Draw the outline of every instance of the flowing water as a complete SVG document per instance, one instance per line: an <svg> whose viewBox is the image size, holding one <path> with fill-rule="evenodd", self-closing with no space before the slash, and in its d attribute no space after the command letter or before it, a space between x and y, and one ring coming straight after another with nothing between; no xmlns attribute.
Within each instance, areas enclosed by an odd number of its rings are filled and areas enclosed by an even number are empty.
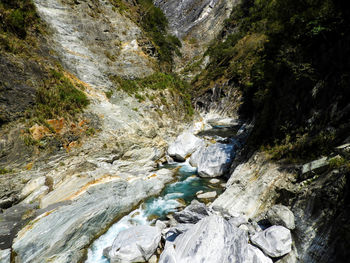
<svg viewBox="0 0 350 263"><path fill-rule="evenodd" d="M136 225L142 225L154 223L156 219L166 219L166 215L176 211L185 205L188 205L192 200L196 198L196 192L203 190L204 192L215 191L220 195L223 191L219 183L215 185L211 185L209 182L210 179L201 178L196 175L196 169L185 163L183 164L175 164L166 166L169 169L175 169L180 167L176 174L176 182L167 185L158 197L153 197L148 199L140 205L140 207L124 217L115 224L103 235L96 240L88 250L88 258L86 263L109 263L109 260L103 256L103 249L107 247L111 246L118 233L126 229Z"/></svg>

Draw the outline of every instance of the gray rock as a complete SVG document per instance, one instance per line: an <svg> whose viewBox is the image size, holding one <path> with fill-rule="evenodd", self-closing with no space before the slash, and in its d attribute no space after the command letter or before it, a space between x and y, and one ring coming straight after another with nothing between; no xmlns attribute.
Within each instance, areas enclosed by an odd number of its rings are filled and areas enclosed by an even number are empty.
<svg viewBox="0 0 350 263"><path fill-rule="evenodd" d="M175 142L170 145L168 149L168 154L176 160L179 161L183 161L198 148L204 144L203 140L200 139L192 134L188 132L184 132L176 138Z"/></svg>
<svg viewBox="0 0 350 263"><path fill-rule="evenodd" d="M292 211L287 207L282 205L274 205L273 207L269 209L266 215L267 218L269 222L273 225L280 225L292 230L295 228L294 215Z"/></svg>
<svg viewBox="0 0 350 263"><path fill-rule="evenodd" d="M11 251L11 249L7 249L5 250L0 250L0 262L3 263L10 263Z"/></svg>
<svg viewBox="0 0 350 263"><path fill-rule="evenodd" d="M42 216L34 221L30 228L25 228L20 231L12 246L16 256L16 261L23 263L32 262L45 262L48 258L55 257L55 262L65 263L78 262L83 255L85 249L100 232L111 224L118 215L128 212L134 206L149 196L158 194L163 188L165 183L172 179L172 173L160 175L146 179L141 178L128 181L119 179L115 179L107 183L93 185L84 192L69 205L59 207Z"/></svg>
<svg viewBox="0 0 350 263"><path fill-rule="evenodd" d="M171 241L171 242L175 240L177 236L178 236L183 233L187 231L194 226L192 225L194 224L179 224L174 227L168 228L170 229L166 229L162 230L166 233L164 233L164 237L167 241Z"/></svg>
<svg viewBox="0 0 350 263"><path fill-rule="evenodd" d="M228 169L235 155L234 150L234 145L230 144L215 143L206 147L206 146L200 147L197 151L193 153L190 159L190 164L193 166L198 168L198 174L202 177L217 177L223 175Z"/></svg>
<svg viewBox="0 0 350 263"><path fill-rule="evenodd" d="M216 191L211 191L213 192L208 192L197 195L197 198L202 199L211 199L216 197L217 195Z"/></svg>
<svg viewBox="0 0 350 263"><path fill-rule="evenodd" d="M196 223L205 217L209 216L209 211L206 205L197 201L198 200L193 200L189 206L188 206L183 210L179 212L174 212L173 216L176 221L180 223L189 223L194 224Z"/></svg>
<svg viewBox="0 0 350 263"><path fill-rule="evenodd" d="M348 143L337 147L336 148L335 150L340 154L348 158L350 158L350 143Z"/></svg>
<svg viewBox="0 0 350 263"><path fill-rule="evenodd" d="M191 263L208 262L213 263L246 262L248 241L247 234L243 231L233 226L220 216L212 215L203 219L183 234L178 236L173 243L169 242L166 243L165 249L161 255L159 263Z"/></svg>
<svg viewBox="0 0 350 263"><path fill-rule="evenodd" d="M273 261L268 257L259 249L249 244L248 243L247 263L272 263Z"/></svg>
<svg viewBox="0 0 350 263"><path fill-rule="evenodd" d="M107 251L106 255L110 260L111 263L124 262L122 263L142 262L146 262L153 255L157 248L161 238L161 233L159 228L145 225L140 225L125 230L119 233L113 243L112 247Z"/></svg>
<svg viewBox="0 0 350 263"><path fill-rule="evenodd" d="M247 220L243 217L239 216L237 217L233 217L229 219L229 221L233 226L238 227L243 224L247 223Z"/></svg>
<svg viewBox="0 0 350 263"><path fill-rule="evenodd" d="M217 179L214 178L209 181L211 184L216 184L220 182L220 181L221 180Z"/></svg>
<svg viewBox="0 0 350 263"><path fill-rule="evenodd" d="M329 164L327 157L324 157L319 159L308 163L303 165L302 168L301 172L302 176L306 176L312 173L318 173L322 172L328 168Z"/></svg>
<svg viewBox="0 0 350 263"><path fill-rule="evenodd" d="M272 257L280 257L290 252L291 251L292 239L291 235L290 230L282 226L272 226L261 232L255 234L251 239L252 243L262 249L264 253Z"/></svg>

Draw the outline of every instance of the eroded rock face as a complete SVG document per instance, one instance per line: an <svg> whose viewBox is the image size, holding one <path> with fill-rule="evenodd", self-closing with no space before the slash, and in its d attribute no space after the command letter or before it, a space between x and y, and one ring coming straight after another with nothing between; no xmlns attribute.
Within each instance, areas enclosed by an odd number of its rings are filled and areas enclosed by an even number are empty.
<svg viewBox="0 0 350 263"><path fill-rule="evenodd" d="M280 257L290 252L291 251L292 239L290 231L286 228L281 226L272 226L261 232L257 233L252 237L251 236L251 241L260 248L268 255L272 257Z"/></svg>
<svg viewBox="0 0 350 263"><path fill-rule="evenodd" d="M248 238L245 232L233 226L220 216L212 215L203 219L187 231L176 238L174 242L166 242L165 249L161 255L159 262L162 263L192 263L209 262L214 263L245 262L248 248Z"/></svg>
<svg viewBox="0 0 350 263"><path fill-rule="evenodd" d="M193 153L190 159L190 164L198 168L198 174L202 177L217 177L223 175L228 169L235 155L234 150L234 145L230 144L215 143L208 146L203 146Z"/></svg>
<svg viewBox="0 0 350 263"><path fill-rule="evenodd" d="M266 215L269 222L273 225L280 225L292 230L295 228L294 216L293 212L288 209L288 207L281 205L274 205L273 207L268 210L267 215Z"/></svg>
<svg viewBox="0 0 350 263"><path fill-rule="evenodd" d="M119 233L114 242L111 248L107 250L109 252L104 255L109 258L111 263L117 263L121 262L125 263L142 262L146 262L153 254L157 248L161 238L161 232L159 228L145 225L146 226L136 226L125 230Z"/></svg>
<svg viewBox="0 0 350 263"><path fill-rule="evenodd" d="M202 140L192 134L193 133L186 132L183 133L176 138L175 142L170 145L168 150L168 154L176 160L179 161L185 161L185 158L189 156L191 154L197 149L205 143Z"/></svg>
<svg viewBox="0 0 350 263"><path fill-rule="evenodd" d="M92 185L76 199L72 203L53 210L43 215L32 222L28 227L21 230L13 244L13 248L17 255L16 260L21 263L30 262L44 262L49 259L54 259L54 262L64 263L78 262L82 256L83 250L101 230L105 229L117 216L124 212L128 211L140 201L149 196L159 193L164 186L164 184L172 179L172 173L170 172L147 178L136 178L130 181L114 178L108 183Z"/></svg>

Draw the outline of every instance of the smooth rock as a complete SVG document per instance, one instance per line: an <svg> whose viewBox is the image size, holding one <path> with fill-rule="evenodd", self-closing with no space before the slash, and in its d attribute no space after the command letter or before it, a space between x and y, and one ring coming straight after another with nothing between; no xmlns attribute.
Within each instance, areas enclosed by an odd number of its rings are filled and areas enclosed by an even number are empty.
<svg viewBox="0 0 350 263"><path fill-rule="evenodd" d="M268 221L273 225L280 225L292 230L295 228L294 215L292 211L287 207L282 205L274 205L274 206L270 208L267 212L266 216Z"/></svg>
<svg viewBox="0 0 350 263"><path fill-rule="evenodd" d="M117 263L121 262L126 263L131 262L145 262L153 255L157 248L161 238L161 232L159 228L145 225L140 225L125 230L119 233L113 243L112 247L107 251L106 255L110 260L111 263Z"/></svg>
<svg viewBox="0 0 350 263"><path fill-rule="evenodd" d="M215 198L217 195L216 191L212 191L214 192L208 192L201 194L197 195L197 198L202 199L208 199Z"/></svg>
<svg viewBox="0 0 350 263"><path fill-rule="evenodd" d="M49 187L45 185L43 186L42 186L38 189L30 194L25 200L22 201L25 203L32 203L36 200L42 197L48 193L49 191Z"/></svg>
<svg viewBox="0 0 350 263"><path fill-rule="evenodd" d="M158 174L147 179L137 178L126 180L116 178L106 183L92 185L76 199L70 204L59 207L42 216L33 222L30 228L25 228L21 230L14 241L12 246L13 250L16 254L16 261L21 263L38 262L45 262L47 258L55 257L55 262L66 263L77 262L82 258L84 250L98 234L103 229L109 226L117 216L128 211L139 202L150 196L155 195L160 193L166 183L172 180L172 172L165 174Z"/></svg>
<svg viewBox="0 0 350 263"><path fill-rule="evenodd" d="M148 261L148 263L157 263L158 259L156 255L153 255Z"/></svg>
<svg viewBox="0 0 350 263"><path fill-rule="evenodd" d="M161 230L165 229L166 228L166 224L163 222L159 220L157 220L155 226L156 224L156 228L157 227Z"/></svg>
<svg viewBox="0 0 350 263"><path fill-rule="evenodd" d="M22 190L20 196L21 199L23 199L25 198L33 192L37 190L41 187L45 185L46 179L46 177L44 176L43 176L30 180Z"/></svg>
<svg viewBox="0 0 350 263"><path fill-rule="evenodd" d="M265 230L257 233L253 236L251 238L252 243L262 249L264 253L272 257L280 257L290 252L291 251L292 239L291 235L290 230L282 226L271 226Z"/></svg>
<svg viewBox="0 0 350 263"><path fill-rule="evenodd" d="M170 145L168 149L168 154L176 160L179 161L183 161L198 148L204 144L204 141L201 139L188 132L184 132L176 138L175 142Z"/></svg>
<svg viewBox="0 0 350 263"><path fill-rule="evenodd" d="M193 200L189 206L188 206L183 210L179 212L174 212L173 216L176 221L180 223L189 223L194 224L196 223L205 217L209 216L209 211L206 205L197 201L198 200Z"/></svg>
<svg viewBox="0 0 350 263"><path fill-rule="evenodd" d="M222 217L216 215L212 215L203 219L183 234L179 235L174 242L166 242L165 250L163 252L160 257L159 263L197 263L204 262L217 263L246 262L248 241L247 234L243 231L233 226Z"/></svg>
<svg viewBox="0 0 350 263"><path fill-rule="evenodd" d="M171 242L175 240L177 236L178 236L183 233L187 231L194 226L192 225L194 224L179 224L174 227L168 228L170 229L166 229L162 230L166 233L164 233L164 237L167 241L171 241Z"/></svg>
<svg viewBox="0 0 350 263"><path fill-rule="evenodd" d="M229 219L229 221L233 226L238 227L243 224L247 223L247 220L243 217L239 216L237 217L233 217Z"/></svg>
<svg viewBox="0 0 350 263"><path fill-rule="evenodd" d="M10 263L11 255L11 249L7 249L5 250L0 250L0 262L3 263Z"/></svg>
<svg viewBox="0 0 350 263"><path fill-rule="evenodd" d="M245 262L254 263L272 263L273 261L268 257L259 249L249 244L248 245L248 251L247 256L248 260Z"/></svg>
<svg viewBox="0 0 350 263"><path fill-rule="evenodd" d="M198 168L198 174L202 177L217 177L223 175L228 169L235 155L234 150L234 145L230 144L215 143L208 146L204 146L200 147L197 151L193 153L190 159L190 164Z"/></svg>
<svg viewBox="0 0 350 263"><path fill-rule="evenodd" d="M302 167L301 174L303 175L307 175L311 173L319 173L323 171L329 166L329 163L326 156L322 158L318 159L303 165Z"/></svg>
<svg viewBox="0 0 350 263"><path fill-rule="evenodd" d="M214 178L210 180L209 183L214 184L216 184L220 182L220 180L215 178Z"/></svg>

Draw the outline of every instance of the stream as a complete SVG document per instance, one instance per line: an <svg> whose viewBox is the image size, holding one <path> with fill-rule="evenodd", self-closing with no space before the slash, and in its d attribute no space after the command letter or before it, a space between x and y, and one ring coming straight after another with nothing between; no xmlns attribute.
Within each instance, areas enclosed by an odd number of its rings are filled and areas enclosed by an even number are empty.
<svg viewBox="0 0 350 263"><path fill-rule="evenodd" d="M192 199L196 199L196 193L201 190L205 192L216 191L218 195L222 193L223 189L220 185L224 182L220 178L220 182L214 185L209 182L211 178L202 178L197 175L196 168L191 167L188 163L177 163L164 166L161 168L177 169L175 176L176 181L167 185L159 196L146 199L141 205L109 228L107 232L94 241L90 248L88 250L88 257L85 263L109 263L109 260L103 256L103 251L106 247L111 246L118 233L126 229L136 225L149 225L154 224L157 219L166 220L166 216L171 213L175 212L191 203Z"/></svg>

